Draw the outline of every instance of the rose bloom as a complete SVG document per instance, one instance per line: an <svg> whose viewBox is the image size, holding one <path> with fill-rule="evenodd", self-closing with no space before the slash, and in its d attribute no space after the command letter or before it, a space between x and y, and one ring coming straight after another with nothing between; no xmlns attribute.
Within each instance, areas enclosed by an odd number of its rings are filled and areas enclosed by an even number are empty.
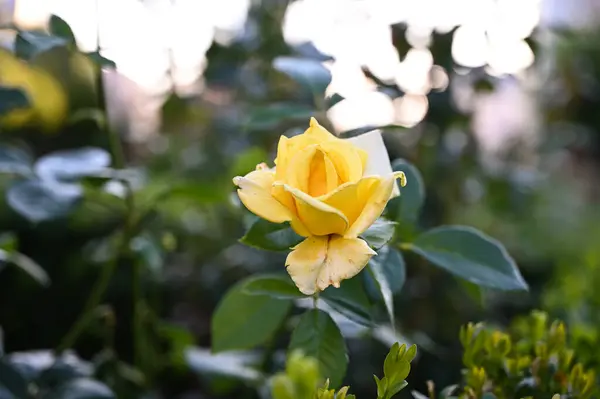
<svg viewBox="0 0 600 399"><path fill-rule="evenodd" d="M360 272L376 252L360 237L381 215L388 201L399 194L396 179L401 178L401 186L406 185L403 172L393 172L379 131L370 132L354 138L343 140L333 135L311 118L309 127L303 134L290 138L281 135L278 145L275 167L271 169L263 163L244 177L238 176L233 179L240 199L251 212L262 218L275 223L289 222L295 233L307 238L292 249L286 260L287 271L301 292L307 295L311 295L332 285L338 288L341 281L352 277Z"/></svg>

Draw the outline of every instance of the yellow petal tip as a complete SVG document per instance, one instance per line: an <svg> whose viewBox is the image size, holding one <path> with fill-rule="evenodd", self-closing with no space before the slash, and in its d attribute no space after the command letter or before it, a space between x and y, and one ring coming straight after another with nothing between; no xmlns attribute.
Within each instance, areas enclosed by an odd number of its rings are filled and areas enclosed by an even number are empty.
<svg viewBox="0 0 600 399"><path fill-rule="evenodd" d="M394 172L394 176L396 179L400 179L400 183L401 187L405 187L407 183L406 177L404 173L405 172L400 171L398 172Z"/></svg>
<svg viewBox="0 0 600 399"><path fill-rule="evenodd" d="M237 186L240 186L240 183L242 178L241 176L237 176L232 179L233 184Z"/></svg>
<svg viewBox="0 0 600 399"><path fill-rule="evenodd" d="M312 127L319 127L320 125L316 119L317 118L311 117L310 120L309 126Z"/></svg>

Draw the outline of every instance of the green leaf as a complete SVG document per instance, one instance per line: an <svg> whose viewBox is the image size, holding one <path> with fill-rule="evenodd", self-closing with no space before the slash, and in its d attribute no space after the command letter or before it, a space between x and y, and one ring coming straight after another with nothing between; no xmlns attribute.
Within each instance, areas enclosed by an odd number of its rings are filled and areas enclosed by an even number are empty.
<svg viewBox="0 0 600 399"><path fill-rule="evenodd" d="M314 96L320 96L324 94L327 87L331 81L332 76L330 71L320 62L312 59L296 57L282 56L276 58L273 62L274 69L284 73L308 89Z"/></svg>
<svg viewBox="0 0 600 399"><path fill-rule="evenodd" d="M240 238L241 243L261 249L273 251L287 251L292 247L296 245L304 239L294 232L287 223L278 224L267 221L263 219L257 219L252 225L244 237Z"/></svg>
<svg viewBox="0 0 600 399"><path fill-rule="evenodd" d="M415 399L429 399L429 397L420 393L417 391L412 391L411 393Z"/></svg>
<svg viewBox="0 0 600 399"><path fill-rule="evenodd" d="M5 262L16 266L25 272L42 286L48 286L50 283L50 278L44 269L30 258L23 254L15 252L0 250L0 262Z"/></svg>
<svg viewBox="0 0 600 399"><path fill-rule="evenodd" d="M15 52L18 57L29 60L41 53L45 52L54 48L68 45L68 41L63 38L54 36L42 32L22 31L17 34L15 41Z"/></svg>
<svg viewBox="0 0 600 399"><path fill-rule="evenodd" d="M237 155L230 170L229 175L232 176L243 176L250 172L255 170L256 166L267 159L268 155L264 149L259 147L252 147L247 149L240 154Z"/></svg>
<svg viewBox="0 0 600 399"><path fill-rule="evenodd" d="M72 44L76 43L75 37L73 32L69 25L61 18L55 15L52 15L49 22L49 27L50 33L54 36L59 37L67 41Z"/></svg>
<svg viewBox="0 0 600 399"><path fill-rule="evenodd" d="M48 396L50 398L55 399L114 399L116 397L109 387L102 383L91 379L83 378L77 378L79 379L74 379L62 385Z"/></svg>
<svg viewBox="0 0 600 399"><path fill-rule="evenodd" d="M28 175L32 173L32 168L31 166L33 161L30 155L22 149L16 147L2 146L0 149L0 172L7 173L11 173L23 175ZM0 105L2 101L0 98Z"/></svg>
<svg viewBox="0 0 600 399"><path fill-rule="evenodd" d="M331 108L337 104L345 99L344 97L337 93L335 93L329 97L326 98L326 105L327 109Z"/></svg>
<svg viewBox="0 0 600 399"><path fill-rule="evenodd" d="M408 248L421 255L434 264L447 270L455 275L478 285L504 290L527 290L528 286L521 275L515 262L500 242L471 227L461 226L442 226L423 233Z"/></svg>
<svg viewBox="0 0 600 399"><path fill-rule="evenodd" d="M391 200L388 205L388 215L393 219L401 223L415 223L417 220L425 199L425 185L422 176L417 168L403 159L398 159L391 164L394 171L401 171L405 173L407 184L401 190L401 195Z"/></svg>
<svg viewBox="0 0 600 399"><path fill-rule="evenodd" d="M447 399L452 396L452 395L459 387L459 385L458 384L454 384L446 387L440 392L441 398L442 399Z"/></svg>
<svg viewBox="0 0 600 399"><path fill-rule="evenodd" d="M211 353L209 349L192 347L194 348L188 348L185 352L185 358L187 363L191 369L201 374L207 374L234 377L241 380L255 382L261 379L262 375L259 371L252 367L260 363L260 357L257 353L243 352L231 352L215 354Z"/></svg>
<svg viewBox="0 0 600 399"><path fill-rule="evenodd" d="M3 115L17 109L26 109L30 107L30 102L25 92L20 89L12 87L0 87L0 115Z"/></svg>
<svg viewBox="0 0 600 399"><path fill-rule="evenodd" d="M280 103L274 103L272 104L256 107L250 110L248 118L244 125L246 129L251 131L256 130L267 130L274 129L284 122L297 120L306 123L310 117L315 115L317 112L314 108L296 104Z"/></svg>
<svg viewBox="0 0 600 399"><path fill-rule="evenodd" d="M107 151L101 148L91 147L83 147L78 149L57 151L46 155L39 158L34 166L37 175L44 180L74 181L86 176L92 176L100 174L106 170L111 162L111 156Z"/></svg>
<svg viewBox="0 0 600 399"><path fill-rule="evenodd" d="M372 326L371 311L371 305L361 282L361 278L356 277L351 279L345 280L341 284L339 289L331 286L321 293L320 299L322 300L332 308L349 319L361 325Z"/></svg>
<svg viewBox="0 0 600 399"><path fill-rule="evenodd" d="M116 68L116 64L114 61L107 58L100 54L99 52L95 51L96 52L85 53L85 55L97 65L101 67L112 68L110 69Z"/></svg>
<svg viewBox="0 0 600 399"><path fill-rule="evenodd" d="M24 399L31 397L28 392L28 383L22 374L15 368L3 359L0 359L0 388L3 387L12 394L15 398Z"/></svg>
<svg viewBox="0 0 600 399"><path fill-rule="evenodd" d="M392 221L386 220L382 218L379 218L360 236L367 241L370 246L376 250L382 247L390 241L394 235L395 227L397 223Z"/></svg>
<svg viewBox="0 0 600 399"><path fill-rule="evenodd" d="M314 309L308 311L302 315L299 323L293 331L289 347L289 352L296 350L301 350L304 355L315 358L319 363L319 367L321 374L324 378L329 378L332 387L337 387L341 384L342 380L345 375L348 362L347 352L345 343L341 333L338 327L328 314L318 309Z"/></svg>
<svg viewBox="0 0 600 399"><path fill-rule="evenodd" d="M228 291L217 307L212 318L212 349L214 353L230 350L253 348L264 343L269 340L285 319L292 305L291 301L272 298L268 296L250 295L244 292L248 279L237 284Z"/></svg>
<svg viewBox="0 0 600 399"><path fill-rule="evenodd" d="M30 221L36 223L65 216L74 206L81 193L79 189L70 185L51 185L39 180L23 180L12 185L8 190L6 199L11 208Z"/></svg>
<svg viewBox="0 0 600 399"><path fill-rule="evenodd" d="M392 326L395 322L393 299L393 295L401 290L406 278L405 263L401 253L395 249L388 246L384 246L379 251L378 255L370 259L368 268L378 288L387 310Z"/></svg>
<svg viewBox="0 0 600 399"><path fill-rule="evenodd" d="M397 381L392 384L388 387L387 398L391 398L394 396L408 385L408 383L404 380L400 381Z"/></svg>
<svg viewBox="0 0 600 399"><path fill-rule="evenodd" d="M265 275L254 276L248 279L243 292L252 295L268 295L274 298L283 299L288 299L305 298L306 296L300 292L291 279L287 274L263 274Z"/></svg>

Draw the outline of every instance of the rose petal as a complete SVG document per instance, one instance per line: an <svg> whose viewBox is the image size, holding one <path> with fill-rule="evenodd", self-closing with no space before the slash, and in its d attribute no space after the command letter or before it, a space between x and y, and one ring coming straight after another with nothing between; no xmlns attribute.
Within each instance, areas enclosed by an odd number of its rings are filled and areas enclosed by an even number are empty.
<svg viewBox="0 0 600 399"><path fill-rule="evenodd" d="M340 210L347 218L350 226L354 223L361 214L366 204L368 199L372 197L372 193L379 185L382 178L375 176L369 176L361 179L356 183L351 182L341 185L335 190L325 195L318 198L320 200L336 209Z"/></svg>
<svg viewBox="0 0 600 399"><path fill-rule="evenodd" d="M342 280L353 277L361 271L375 253L364 240L356 238L348 239L338 236L329 237L310 237L298 244L288 256L286 260L287 271L300 291L307 295L311 295L318 291L322 291L331 285L339 287Z"/></svg>
<svg viewBox="0 0 600 399"><path fill-rule="evenodd" d="M286 184L276 182L274 186L283 185L284 189L292 194L295 198L298 217L302 223L312 235L320 236L332 234L343 234L349 226L348 220L342 212L303 192Z"/></svg>
<svg viewBox="0 0 600 399"><path fill-rule="evenodd" d="M368 155L364 176L387 176L393 173L386 146L381 135L381 131L377 130L373 130L373 131L354 137L345 140L349 142L365 151ZM400 195L399 187L394 182L392 194L390 199Z"/></svg>
<svg viewBox="0 0 600 399"><path fill-rule="evenodd" d="M357 237L370 227L379 217L382 214L396 184L396 179L400 178L403 182L405 177L403 172L395 172L380 180L378 186L371 186L369 190L364 190L359 194L367 196L366 198L359 198L359 203L364 201L365 205L360 215L343 236L349 238Z"/></svg>

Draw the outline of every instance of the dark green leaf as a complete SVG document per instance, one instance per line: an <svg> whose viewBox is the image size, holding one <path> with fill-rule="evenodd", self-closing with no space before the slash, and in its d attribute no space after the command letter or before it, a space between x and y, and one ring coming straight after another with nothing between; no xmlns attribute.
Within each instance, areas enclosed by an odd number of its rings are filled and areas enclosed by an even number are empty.
<svg viewBox="0 0 600 399"><path fill-rule="evenodd" d="M429 399L429 397L420 393L417 391L412 391L411 393L415 399Z"/></svg>
<svg viewBox="0 0 600 399"><path fill-rule="evenodd" d="M138 256L145 267L155 276L161 276L164 263L164 254L159 242L150 234L140 234L132 240L130 245L133 252Z"/></svg>
<svg viewBox="0 0 600 399"><path fill-rule="evenodd" d="M114 399L116 397L109 387L104 384L94 380L83 378L77 378L79 379L74 379L61 386L48 396L52 399Z"/></svg>
<svg viewBox="0 0 600 399"><path fill-rule="evenodd" d="M7 201L11 208L30 221L35 223L61 217L67 214L71 210L81 193L77 188L70 185L47 184L39 180L25 180L16 183L10 187L7 193Z"/></svg>
<svg viewBox="0 0 600 399"><path fill-rule="evenodd" d="M8 391L16 398L23 399L30 397L28 390L28 383L21 373L4 359L0 359L0 387L4 387Z"/></svg>
<svg viewBox="0 0 600 399"><path fill-rule="evenodd" d="M442 398L443 399L447 399L457 390L459 386L458 384L454 384L446 387L442 390L440 394Z"/></svg>
<svg viewBox="0 0 600 399"><path fill-rule="evenodd" d="M345 99L345 98L337 93L334 93L334 94L326 99L326 106L328 109L331 108L337 104Z"/></svg>
<svg viewBox="0 0 600 399"><path fill-rule="evenodd" d="M257 219L252 225L244 237L240 238L240 242L253 247L273 251L287 251L292 247L296 245L304 239L294 232L287 223L279 224L272 223L263 219Z"/></svg>
<svg viewBox="0 0 600 399"><path fill-rule="evenodd" d="M348 362L347 352L345 343L341 333L338 327L328 314L318 309L313 309L304 313L292 334L289 349L290 352L294 350L301 350L306 356L310 356L316 359L319 363L320 372L324 378L329 378L331 383L332 388L338 387L341 383L345 375Z"/></svg>
<svg viewBox="0 0 600 399"><path fill-rule="evenodd" d="M430 230L421 235L410 245L410 249L424 257L434 264L460 277L479 285L504 290L527 290L528 286L521 275L515 262L500 242L471 227L461 226L444 226Z"/></svg>
<svg viewBox="0 0 600 399"><path fill-rule="evenodd" d="M12 252L0 250L0 262L5 262L16 266L25 272L40 284L47 287L50 283L49 277L44 269L31 259L25 255L21 254L17 252Z"/></svg>
<svg viewBox="0 0 600 399"><path fill-rule="evenodd" d="M33 161L29 154L18 148L14 147L2 146L0 149L0 172L20 174L23 175L27 175L32 173L32 168L31 166Z"/></svg>
<svg viewBox="0 0 600 399"><path fill-rule="evenodd" d="M378 255L371 258L369 263L370 267L376 271L378 275L383 275L388 283L392 293L395 294L401 291L406 279L406 267L404 259L401 253L397 250L389 246L384 246L378 251Z"/></svg>
<svg viewBox="0 0 600 399"><path fill-rule="evenodd" d="M291 301L272 298L268 296L250 295L244 292L248 279L237 284L228 291L217 307L212 319L212 352L220 352L230 350L253 348L264 343L270 339L286 317L292 305Z"/></svg>
<svg viewBox="0 0 600 399"><path fill-rule="evenodd" d="M367 241L370 246L376 250L382 247L388 242L392 239L395 230L396 222L389 221L382 218L378 219L360 236Z"/></svg>
<svg viewBox="0 0 600 399"><path fill-rule="evenodd" d="M116 68L116 63L113 61L103 56L98 52L89 52L91 53L86 53L86 56L90 58L95 64L101 67L112 68Z"/></svg>
<svg viewBox="0 0 600 399"><path fill-rule="evenodd" d="M68 41L63 38L54 36L42 32L22 31L17 34L15 42L15 51L18 57L25 59L31 59L37 55L53 48L68 45Z"/></svg>
<svg viewBox="0 0 600 399"><path fill-rule="evenodd" d="M249 278L244 288L244 292L250 295L268 295L275 298L284 299L293 299L307 297L300 292L288 275L284 274L266 274Z"/></svg>
<svg viewBox="0 0 600 399"><path fill-rule="evenodd" d="M50 33L54 36L62 38L72 44L76 43L74 34L72 30L68 24L61 18L55 15L52 15L49 22L49 27Z"/></svg>
<svg viewBox="0 0 600 399"><path fill-rule="evenodd" d="M307 122L310 117L315 115L318 112L313 108L297 104L277 103L271 104L257 107L250 110L249 116L245 124L245 128L248 130L267 130L277 128L281 123L295 120Z"/></svg>
<svg viewBox="0 0 600 399"><path fill-rule="evenodd" d="M359 324L367 326L372 325L371 312L371 306L360 278L351 278L353 279L344 280L341 284L339 289L332 286L329 287L321 294L320 299L322 300L332 308L349 319Z"/></svg>
<svg viewBox="0 0 600 399"><path fill-rule="evenodd" d="M402 188L400 196L391 200L387 207L389 216L393 219L401 223L415 223L417 220L425 199L425 187L423 179L417 168L403 159L398 159L392 163L393 170L405 172L407 185Z"/></svg>
<svg viewBox="0 0 600 399"><path fill-rule="evenodd" d="M104 149L93 147L84 147L78 149L57 151L39 158L34 167L37 174L44 180L50 180L71 181L76 180L85 176L91 176L102 173L110 165L111 157L109 153Z"/></svg>
<svg viewBox="0 0 600 399"><path fill-rule="evenodd" d="M331 81L331 73L321 62L311 59L295 57L282 56L275 59L273 65L275 69L286 74L299 83L307 88L316 96L322 96L325 92L325 90Z"/></svg>
<svg viewBox="0 0 600 399"><path fill-rule="evenodd" d="M0 115L3 115L17 109L26 109L30 106L30 102L25 92L20 89L11 87L0 87Z"/></svg>
<svg viewBox="0 0 600 399"><path fill-rule="evenodd" d="M256 381L260 380L262 376L260 372L251 366L257 365L260 361L260 357L257 353L243 352L231 352L215 354L211 353L210 350L202 348L188 348L185 352L186 361L191 369L201 374L208 374L226 376L232 377L247 381Z"/></svg>
<svg viewBox="0 0 600 399"><path fill-rule="evenodd" d="M392 325L395 324L393 295L401 290L405 280L405 266L404 259L398 251L388 246L383 246L379 251L378 255L371 258L368 267L375 281L385 305Z"/></svg>

